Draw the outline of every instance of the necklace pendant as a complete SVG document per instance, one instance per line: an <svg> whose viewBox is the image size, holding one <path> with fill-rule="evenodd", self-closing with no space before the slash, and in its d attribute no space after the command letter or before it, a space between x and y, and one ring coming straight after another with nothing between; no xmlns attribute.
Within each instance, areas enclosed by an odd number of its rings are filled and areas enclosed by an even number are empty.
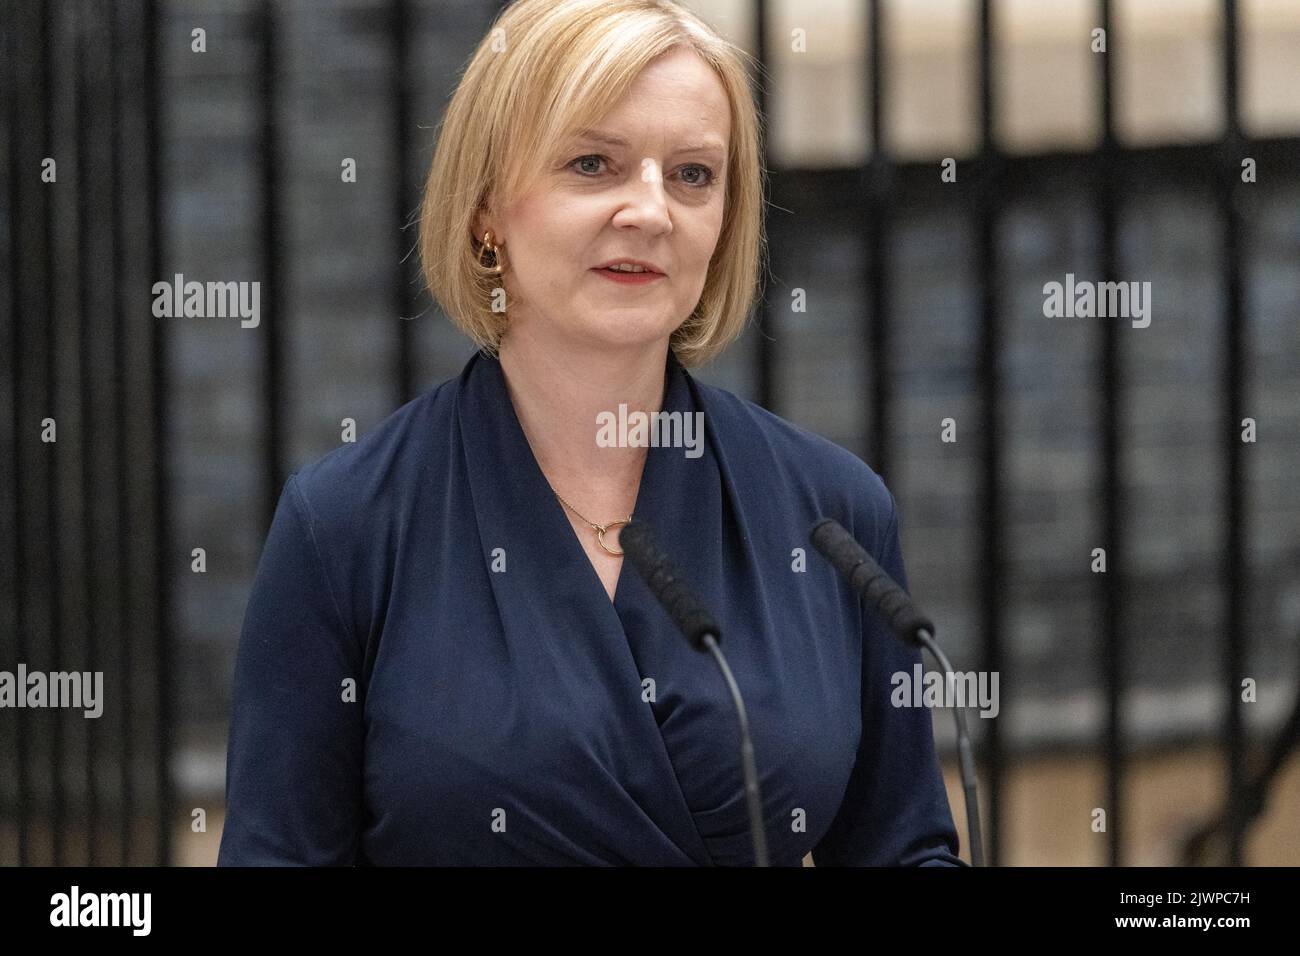
<svg viewBox="0 0 1300 956"><path fill-rule="evenodd" d="M612 528L628 524L631 519L620 519L610 522L602 527L597 527L597 532L598 542L605 551L613 555L621 555L625 552L621 550L613 550L605 543L604 536L605 532Z"/></svg>

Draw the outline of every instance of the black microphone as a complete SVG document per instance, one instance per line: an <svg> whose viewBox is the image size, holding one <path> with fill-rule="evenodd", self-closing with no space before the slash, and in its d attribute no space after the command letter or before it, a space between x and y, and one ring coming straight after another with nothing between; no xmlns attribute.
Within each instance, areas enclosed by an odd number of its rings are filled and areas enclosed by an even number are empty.
<svg viewBox="0 0 1300 956"><path fill-rule="evenodd" d="M864 548L834 519L826 518L812 527L811 536L814 545L849 583L885 621L895 633L906 642L919 647L924 645L918 636L923 629L933 635L935 628L931 621L916 611L908 595L878 564Z"/></svg>
<svg viewBox="0 0 1300 956"><path fill-rule="evenodd" d="M721 634L715 620L693 591L683 580L657 543L647 522L634 520L619 531L618 545L670 617L696 650L710 653L717 664L729 689L739 722L741 742L741 758L755 866L769 867L766 839L762 817L762 802L747 716L741 694L719 645Z"/></svg>
<svg viewBox="0 0 1300 956"><path fill-rule="evenodd" d="M929 650L941 667L952 686L954 671L947 657L932 637L936 628L930 620L915 609L909 596L888 574L848 531L833 519L827 518L815 523L810 532L811 541L866 602L869 609L877 613L903 642ZM954 707L960 772L963 784L972 862L973 866L983 866L982 840L980 827L973 752L962 707Z"/></svg>
<svg viewBox="0 0 1300 956"><path fill-rule="evenodd" d="M680 578L666 556L659 548L646 522L633 521L619 531L619 545L646 582L648 587L694 648L706 652L705 637L710 634L719 643L721 636L719 627L695 594Z"/></svg>

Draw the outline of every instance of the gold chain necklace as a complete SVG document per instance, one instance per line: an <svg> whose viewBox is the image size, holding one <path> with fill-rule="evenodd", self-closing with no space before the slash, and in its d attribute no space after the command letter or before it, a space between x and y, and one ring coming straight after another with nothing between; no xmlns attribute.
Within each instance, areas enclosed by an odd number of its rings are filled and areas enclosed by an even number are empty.
<svg viewBox="0 0 1300 956"><path fill-rule="evenodd" d="M555 493L557 498L583 521L593 528L597 533L597 541L605 551L613 555L620 555L624 553L621 549L616 551L605 544L604 535L609 529L630 523L632 517L631 513L626 518L612 521L602 526L591 521L582 515L556 491Z"/></svg>

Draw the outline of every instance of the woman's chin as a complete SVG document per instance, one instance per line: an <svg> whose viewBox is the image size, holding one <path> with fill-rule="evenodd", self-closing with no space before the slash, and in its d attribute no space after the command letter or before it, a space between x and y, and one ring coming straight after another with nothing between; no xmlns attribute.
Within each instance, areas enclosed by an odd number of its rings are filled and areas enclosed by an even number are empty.
<svg viewBox="0 0 1300 956"><path fill-rule="evenodd" d="M571 333L581 340L612 350L621 349L650 348L667 339L680 324L667 321L660 315L640 315L624 310L622 314L594 316Z"/></svg>
<svg viewBox="0 0 1300 956"><path fill-rule="evenodd" d="M635 333L623 328L613 332L607 329L593 333L592 340L597 340L610 350L650 350L660 345L670 336L672 329L659 324L635 331Z"/></svg>

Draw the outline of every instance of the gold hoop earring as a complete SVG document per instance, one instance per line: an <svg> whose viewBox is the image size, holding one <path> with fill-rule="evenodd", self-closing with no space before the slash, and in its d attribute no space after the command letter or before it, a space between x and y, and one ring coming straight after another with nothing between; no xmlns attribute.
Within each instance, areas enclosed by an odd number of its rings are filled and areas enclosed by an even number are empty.
<svg viewBox="0 0 1300 956"><path fill-rule="evenodd" d="M485 232L482 242L484 247L479 251L477 258L478 263L488 269L494 274L500 275L503 270L500 253L501 246L492 244L492 232L489 230ZM484 253L488 253L491 257L491 263L484 262Z"/></svg>

